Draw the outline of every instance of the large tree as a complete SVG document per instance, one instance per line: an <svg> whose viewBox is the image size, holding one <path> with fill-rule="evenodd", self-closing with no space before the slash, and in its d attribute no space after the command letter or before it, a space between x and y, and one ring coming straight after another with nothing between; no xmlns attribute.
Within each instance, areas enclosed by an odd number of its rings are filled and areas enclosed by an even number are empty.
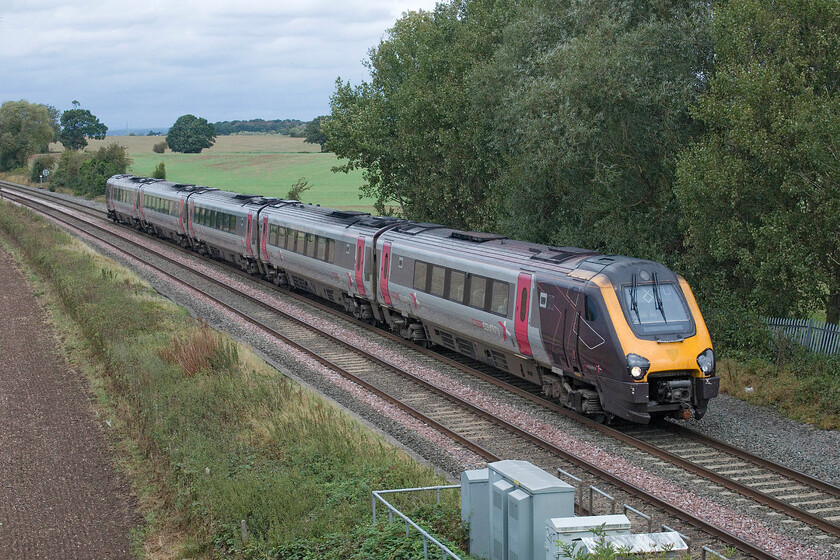
<svg viewBox="0 0 840 560"><path fill-rule="evenodd" d="M47 107L21 100L4 102L0 109L0 171L6 171L26 166L28 157L42 150L54 138L53 120Z"/></svg>
<svg viewBox="0 0 840 560"><path fill-rule="evenodd" d="M372 81L355 86L339 80L331 102L331 116L321 125L329 138L325 148L350 161L342 169L362 168L367 182L364 192L375 197L378 209L382 212L387 204L396 203L409 219L438 221L452 226L473 229L491 227L493 214L489 209L489 185L498 162L485 132L491 108L481 103L483 93L474 88L472 77L479 67L489 59L501 37L501 30L514 2L510 0L453 0L447 3L439 3L433 12L410 12L399 19L381 43L371 51L368 66Z"/></svg>
<svg viewBox="0 0 840 560"><path fill-rule="evenodd" d="M107 132L107 126L100 122L89 110L80 108L79 102L74 100L72 109L63 112L60 119L61 129L58 139L66 149L75 150L80 150L87 146L87 138L98 139L104 139Z"/></svg>
<svg viewBox="0 0 840 560"><path fill-rule="evenodd" d="M319 116L304 125L304 142L309 143L318 144L323 152L327 140L327 136L322 130L321 126L323 122L327 117L325 116Z"/></svg>
<svg viewBox="0 0 840 560"><path fill-rule="evenodd" d="M216 136L215 127L204 118L199 118L190 114L179 117L169 131L166 137L167 144L172 151L186 153L200 153L202 149L211 147L214 143Z"/></svg>
<svg viewBox="0 0 840 560"><path fill-rule="evenodd" d="M730 0L716 7L713 20L717 64L708 95L702 97L695 114L707 127L706 135L681 157L677 193L684 213L687 243L686 261L703 293L743 303L761 313L784 316L805 314L819 308L826 308L828 321L836 323L840 317L840 4L832 0Z"/></svg>
<svg viewBox="0 0 840 560"><path fill-rule="evenodd" d="M500 229L509 235L557 245L572 245L674 262L681 248L678 208L672 190L676 154L697 132L688 110L704 87L703 79L711 59L711 43L705 31L709 15L707 1L534 0L520 3L517 15L509 25L493 66L498 90L496 141L503 149L505 163L495 190L503 201Z"/></svg>

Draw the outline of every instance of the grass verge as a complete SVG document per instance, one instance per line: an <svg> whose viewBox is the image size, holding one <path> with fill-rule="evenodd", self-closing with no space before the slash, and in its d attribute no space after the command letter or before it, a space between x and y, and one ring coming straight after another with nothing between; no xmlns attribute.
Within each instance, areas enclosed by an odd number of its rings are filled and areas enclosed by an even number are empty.
<svg viewBox="0 0 840 560"><path fill-rule="evenodd" d="M123 470L131 480L148 524L136 532L137 555L152 558L209 558L348 559L423 558L421 541L412 536L406 540L403 525L370 527L370 490L440 484L440 479L333 406L291 382L236 343L191 318L188 313L156 294L146 283L29 212L0 201L0 232L45 299L73 364L87 376L98 414L112 426ZM456 492L440 506L429 506L423 498L409 497L399 504L451 541L463 543Z"/></svg>

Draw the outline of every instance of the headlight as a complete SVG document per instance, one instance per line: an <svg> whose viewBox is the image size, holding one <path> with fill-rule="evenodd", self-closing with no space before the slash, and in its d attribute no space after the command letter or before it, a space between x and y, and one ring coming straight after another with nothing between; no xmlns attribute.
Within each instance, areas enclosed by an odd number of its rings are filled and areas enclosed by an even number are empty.
<svg viewBox="0 0 840 560"><path fill-rule="evenodd" d="M639 380L644 378L650 366L650 361L633 353L626 355L628 371L633 379Z"/></svg>
<svg viewBox="0 0 840 560"><path fill-rule="evenodd" d="M713 375L715 372L715 357L712 349L708 348L701 353L697 358L697 363L704 375L709 376Z"/></svg>

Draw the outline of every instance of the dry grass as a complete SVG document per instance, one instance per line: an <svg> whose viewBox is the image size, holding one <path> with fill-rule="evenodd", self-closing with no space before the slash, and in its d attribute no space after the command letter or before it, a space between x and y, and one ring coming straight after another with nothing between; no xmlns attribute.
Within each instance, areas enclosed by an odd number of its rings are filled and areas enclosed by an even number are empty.
<svg viewBox="0 0 840 560"><path fill-rule="evenodd" d="M744 363L725 359L718 365L718 374L721 379L721 391L752 404L775 407L785 416L829 430L840 429L840 384L834 371L820 371L820 365L812 366L806 374L802 364L789 364L777 365L761 360L756 360Z"/></svg>

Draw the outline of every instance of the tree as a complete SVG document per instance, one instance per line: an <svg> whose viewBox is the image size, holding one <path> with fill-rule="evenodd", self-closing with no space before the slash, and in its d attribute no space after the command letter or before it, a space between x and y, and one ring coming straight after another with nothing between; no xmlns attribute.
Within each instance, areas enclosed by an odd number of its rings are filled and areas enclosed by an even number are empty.
<svg viewBox="0 0 840 560"><path fill-rule="evenodd" d="M322 152L327 140L327 136L323 131L321 125L323 121L328 117L325 116L319 116L304 125L304 141L307 143L319 144Z"/></svg>
<svg viewBox="0 0 840 560"><path fill-rule="evenodd" d="M153 178L166 180L166 176L165 163L163 162L159 162L154 171L152 175Z"/></svg>
<svg viewBox="0 0 840 560"><path fill-rule="evenodd" d="M58 139L66 149L75 150L83 149L87 144L87 138L98 139L104 139L107 131L107 126L100 122L89 110L79 108L79 102L74 100L73 105L74 108L66 111L61 115L61 130Z"/></svg>
<svg viewBox="0 0 840 560"><path fill-rule="evenodd" d="M511 20L486 82L496 89L496 143L501 147L504 164L494 190L501 202L500 231L511 236L556 245L573 245L675 263L682 248L678 206L672 190L676 154L698 133L688 111L704 87L702 79L711 61L711 43L706 30L709 15L707 3L689 0L666 2L594 0L537 0L521 3L516 17Z"/></svg>
<svg viewBox="0 0 840 560"><path fill-rule="evenodd" d="M200 153L202 149L211 147L214 143L216 136L215 127L205 119L189 114L179 117L169 131L166 137L166 141L170 149L175 152L188 153Z"/></svg>
<svg viewBox="0 0 840 560"><path fill-rule="evenodd" d="M387 204L397 203L408 218L423 221L436 221L455 227L470 229L491 229L494 214L488 194L499 163L487 129L492 109L484 104L472 81L473 73L490 59L501 37L501 30L515 2L511 0L454 0L448 3L440 2L432 12L410 12L398 20L383 41L372 51L367 65L372 81L355 86L338 80L331 102L331 116L320 125L328 139L324 148L349 161L340 170L364 169L364 193L375 197L377 210L384 213Z"/></svg>
<svg viewBox="0 0 840 560"><path fill-rule="evenodd" d="M740 301L762 314L781 316L805 315L824 307L829 322L837 323L840 316L840 5L831 0L780 0L770 4L756 0L731 0L716 8L712 22L717 62L708 93L698 104L694 113L707 127L706 133L680 157L676 192L684 212L687 251L684 259L701 291L718 301Z"/></svg>
<svg viewBox="0 0 840 560"><path fill-rule="evenodd" d="M28 158L48 145L54 135L52 125L53 121L46 106L39 104L30 103L24 100L4 102L0 108L0 171L7 171L26 166Z"/></svg>

